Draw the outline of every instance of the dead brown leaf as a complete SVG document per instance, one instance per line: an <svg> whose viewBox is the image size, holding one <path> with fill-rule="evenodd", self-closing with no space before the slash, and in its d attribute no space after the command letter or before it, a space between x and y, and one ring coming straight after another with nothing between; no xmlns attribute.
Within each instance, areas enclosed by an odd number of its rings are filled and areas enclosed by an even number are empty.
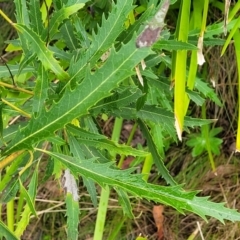
<svg viewBox="0 0 240 240"><path fill-rule="evenodd" d="M163 217L164 206L160 205L155 205L153 208L153 216L156 226L158 230L157 234L158 238L158 240L163 240L164 238L164 230L163 225L164 227L164 215Z"/></svg>

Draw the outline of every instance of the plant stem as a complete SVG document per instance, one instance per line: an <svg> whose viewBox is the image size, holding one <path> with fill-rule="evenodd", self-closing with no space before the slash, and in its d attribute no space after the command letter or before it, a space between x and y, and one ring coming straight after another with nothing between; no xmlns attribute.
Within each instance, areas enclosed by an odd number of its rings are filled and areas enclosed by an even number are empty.
<svg viewBox="0 0 240 240"><path fill-rule="evenodd" d="M146 182L147 181L149 176L150 171L152 167L153 161L152 155L150 154L148 155L147 155L144 161L144 162L142 170L142 174L144 175L143 178Z"/></svg>
<svg viewBox="0 0 240 240"><path fill-rule="evenodd" d="M12 104L4 99L1 99L3 103L4 103L9 106L13 109L25 116L25 117L30 118L31 118L31 115L29 114L17 107Z"/></svg>
<svg viewBox="0 0 240 240"><path fill-rule="evenodd" d="M203 135L204 135L206 141L206 145L209 159L211 166L211 167L214 173L216 170L216 169L212 153L210 144L209 139L209 126L207 125L203 125L205 126L202 126ZM206 108L205 104L203 104L202 109L202 118L205 119L206 119Z"/></svg>
<svg viewBox="0 0 240 240"><path fill-rule="evenodd" d="M108 204L110 192L110 190L108 186L104 187L106 188L102 188L101 193L99 204L98 212L96 222L93 240L102 240L104 229L105 222L107 211ZM116 118L115 121L111 139L114 141L118 142L120 136L123 120L122 118Z"/></svg>
<svg viewBox="0 0 240 240"><path fill-rule="evenodd" d="M33 95L35 94L31 91L18 87L15 86L11 84L3 83L5 82L0 82L0 86L3 86L9 88L14 89L18 91L26 93L32 95Z"/></svg>
<svg viewBox="0 0 240 240"><path fill-rule="evenodd" d="M138 125L135 121L135 124L134 124L129 136L126 144L128 146L130 145L133 138L135 132L137 128ZM125 159L125 155L121 155L118 165L119 168L121 168L124 160Z"/></svg>
<svg viewBox="0 0 240 240"><path fill-rule="evenodd" d="M8 22L14 27L15 27L14 25L14 21L13 23L12 20L9 18L8 17L0 8L0 15Z"/></svg>
<svg viewBox="0 0 240 240"><path fill-rule="evenodd" d="M103 235L105 222L107 210L109 197L110 193L110 190L108 186L105 186L107 187L101 189L101 194L98 211L97 216L96 224L95 227L94 236L93 240L100 240L104 239L102 237Z"/></svg>

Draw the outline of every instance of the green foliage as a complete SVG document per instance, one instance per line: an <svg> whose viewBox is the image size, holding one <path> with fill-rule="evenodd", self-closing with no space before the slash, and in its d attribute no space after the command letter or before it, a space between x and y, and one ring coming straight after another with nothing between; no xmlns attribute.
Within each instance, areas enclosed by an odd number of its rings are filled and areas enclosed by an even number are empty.
<svg viewBox="0 0 240 240"><path fill-rule="evenodd" d="M193 148L192 151L192 156L195 157L201 155L203 152L208 150L206 138L204 135L205 134L192 134L186 144L191 147ZM220 148L222 143L222 139L216 137L222 130L222 128L214 128L209 131L209 132L208 138L210 149L213 154L218 155L220 154Z"/></svg>
<svg viewBox="0 0 240 240"><path fill-rule="evenodd" d="M26 0L15 0L17 23L13 25L18 32L19 38L9 43L23 52L8 66L18 86L10 89L11 75L5 65L0 67L1 79L9 82L2 95L2 99L12 103L1 107L3 117L12 118L24 113L29 118L12 125L3 124L0 169L10 165L3 175L0 182L0 202L7 202L13 199L18 191L26 201L21 213L19 222L13 233L1 222L0 226L3 235L12 239L19 239L29 223L30 215L36 215L35 201L38 184L38 170L41 166L41 153L45 153L49 157L44 181L52 175L59 179L63 172L69 171L69 183L63 187L66 191L67 227L68 239L78 239L79 215L78 194L76 190L74 178L81 177L95 207L98 203L97 198L96 183L103 188L115 189L125 214L129 217L133 217L129 195L150 200L170 206L183 214L186 210L197 214L207 221L206 216L214 217L222 222L226 219L233 221L240 221L240 213L226 208L220 203L213 203L206 198L196 197L197 191L185 191L181 185L177 184L167 169L163 161L165 146L177 141L175 123L173 96L165 69L171 67L171 51L196 51L196 45L171 39L170 33L166 30L162 31L164 38L150 47L136 48L137 34L144 30L140 25L154 16L158 1L151 0L142 5L143 9L142 15L135 18L134 1L129 0L109 1L100 1L95 4L96 18L88 14L89 1L74 0L54 1L48 16L45 20L40 5L42 1ZM138 149L109 139L102 134L97 125L97 117L103 113L109 116L135 120L147 140L147 146ZM146 182L141 174L136 174L133 169L120 170L115 163L116 154L123 156L137 156L142 158L151 155L159 173L170 186L159 186ZM221 104L213 90L202 80L196 79L194 89L189 90L185 89L190 98L200 106L208 97L220 106ZM183 116L184 120L184 129L207 125L213 121ZM195 156L205 149L200 136L188 142L189 146L193 146ZM209 140L212 145L212 152L218 154L219 142L215 139L216 129L209 132ZM138 67L145 86L141 86L134 69ZM139 66L144 59L147 67L145 70ZM25 188L26 181L30 182L29 187ZM185 88L185 76L182 84ZM187 97L179 95L180 99Z"/></svg>

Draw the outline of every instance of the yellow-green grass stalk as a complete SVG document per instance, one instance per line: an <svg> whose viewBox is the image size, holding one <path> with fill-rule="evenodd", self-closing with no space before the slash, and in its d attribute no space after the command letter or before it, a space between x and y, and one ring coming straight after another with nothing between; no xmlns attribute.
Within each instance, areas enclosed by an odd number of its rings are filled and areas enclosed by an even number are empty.
<svg viewBox="0 0 240 240"><path fill-rule="evenodd" d="M239 16L235 24L229 34L225 42L221 52L221 55L223 55L231 41L233 37L233 36L238 28L239 28L240 24L240 18ZM230 11L228 17L228 19L226 19L228 25L229 22L231 22L238 12L240 8L240 2L238 1Z"/></svg>
<svg viewBox="0 0 240 240"><path fill-rule="evenodd" d="M237 62L238 80L238 127L237 132L236 147L236 151L240 151L240 96L239 98L240 94L240 32L238 28L235 32L235 34L233 36L234 41L235 51Z"/></svg>
<svg viewBox="0 0 240 240"><path fill-rule="evenodd" d="M200 63L200 59L202 54L202 47L204 34L206 27L206 22L208 10L209 2L208 0L202 1L194 0L193 3L193 10L191 18L190 27L192 29L200 29L199 39L199 43L198 45L199 49L198 51L196 50L192 51L191 56L189 70L188 74L187 87L188 89L193 90L195 82L198 65L198 64L202 64L203 62ZM185 95L185 114L186 114L189 104L190 100L186 93Z"/></svg>
<svg viewBox="0 0 240 240"><path fill-rule="evenodd" d="M148 153L150 154L146 156L144 162L142 170L143 178L146 182L148 180L150 173L153 163L153 159L151 153Z"/></svg>
<svg viewBox="0 0 240 240"><path fill-rule="evenodd" d="M174 107L175 121L175 125L177 132L179 140L183 139L182 138L182 134L184 122L185 110L185 106L184 102L186 91L185 92L186 82L186 78L187 56L187 50L179 50L173 53L173 68L172 78L175 82L174 97ZM180 14L178 20L176 34L175 36L178 41L187 42L188 38L189 30L190 12L191 0L181 0Z"/></svg>

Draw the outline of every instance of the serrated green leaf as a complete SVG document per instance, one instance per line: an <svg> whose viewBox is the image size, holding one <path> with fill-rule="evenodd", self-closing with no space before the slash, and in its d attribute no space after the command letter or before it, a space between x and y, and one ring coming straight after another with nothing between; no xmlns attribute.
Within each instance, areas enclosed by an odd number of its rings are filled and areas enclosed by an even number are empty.
<svg viewBox="0 0 240 240"><path fill-rule="evenodd" d="M57 11L53 13L53 15L50 20L49 24L49 28L44 31L42 35L42 39L46 40L46 37L48 37L48 40L51 40L54 35L58 32L58 29L61 23L71 15L75 13L79 10L84 7L85 4L79 3L77 4L75 4L68 7L64 7Z"/></svg>
<svg viewBox="0 0 240 240"><path fill-rule="evenodd" d="M38 73L37 76L36 83L34 91L34 95L32 105L32 112L36 114L39 114L44 107L44 103L47 98L48 94L48 85L49 87L48 79L48 75L42 64L39 67Z"/></svg>
<svg viewBox="0 0 240 240"><path fill-rule="evenodd" d="M20 240L20 238L16 237L12 231L0 220L0 235L1 237L5 237L7 239L16 240Z"/></svg>
<svg viewBox="0 0 240 240"><path fill-rule="evenodd" d="M119 109L121 107L129 105L131 103L136 102L138 98L142 96L142 92L136 87L128 87L118 90L115 94L110 97L105 99L101 102L100 102L95 106L91 108L91 112L95 113L93 114L95 115L99 114L101 112L111 112L115 110L115 109Z"/></svg>
<svg viewBox="0 0 240 240"><path fill-rule="evenodd" d="M38 149L38 150L47 154L60 161L74 173L79 173L79 174L92 179L102 186L105 184L109 185L113 187L117 187L136 196L171 206L176 209L182 214L186 210L197 214L206 220L206 216L211 216L223 222L226 219L232 221L240 221L240 213L235 210L225 208L222 203L213 203L209 201L207 197L197 197L195 196L197 192L187 192L182 190L181 186L174 186L168 187L150 184L146 182L142 179L142 175L130 174L134 169L121 170L110 168L113 164L109 163L103 164L96 163L90 159L84 161L67 156L62 154L50 152L45 150Z"/></svg>
<svg viewBox="0 0 240 240"><path fill-rule="evenodd" d="M111 140L107 139L107 137L103 135L88 132L82 129L74 127L75 126L69 125L68 124L67 128L72 134L77 135L77 137L78 143L83 144L89 146L93 146L97 148L109 150L107 151L125 155L140 156L145 156L149 153L143 152L145 151L138 150L126 145L122 145L115 142ZM80 156L76 156L80 158L82 157ZM75 141L75 146L77 146Z"/></svg>
<svg viewBox="0 0 240 240"><path fill-rule="evenodd" d="M2 203L6 203L13 199L13 198L17 196L16 195L19 189L19 185L18 181L16 177L15 177L11 179L8 183L4 189L1 193L0 196L0 202Z"/></svg>
<svg viewBox="0 0 240 240"><path fill-rule="evenodd" d="M133 216L131 204L128 196L126 192L121 189L117 188L114 189L117 191L119 202L121 204L124 214L128 216L130 218L134 218L134 214Z"/></svg>
<svg viewBox="0 0 240 240"><path fill-rule="evenodd" d="M4 154L8 154L19 149L29 149L35 143L52 135L56 130L61 128L66 124L78 117L87 114L89 108L105 97L109 96L111 90L118 86L117 84L133 74L132 68L133 68L143 59L152 52L149 48L136 49L134 39L126 45L124 45L117 53L112 49L110 56L104 65L93 74L88 74L81 84L77 85L74 90L67 89L58 103L54 103L52 107L47 111L43 110L37 119L31 119L27 127L20 130L15 138L5 150Z"/></svg>
<svg viewBox="0 0 240 240"><path fill-rule="evenodd" d="M66 20L68 21L64 21L66 22L61 26L60 31L65 42L67 47L71 50L76 50L78 46L78 42L74 34L74 30L73 27L72 22L69 21L71 20Z"/></svg>
<svg viewBox="0 0 240 240"><path fill-rule="evenodd" d="M72 53L68 52L65 51L60 49L55 46L48 46L49 50L53 52L54 56L62 60L64 60L68 62L70 62L70 61L72 57Z"/></svg>
<svg viewBox="0 0 240 240"><path fill-rule="evenodd" d="M23 71L24 68L26 72L27 65L32 63L32 61L36 58L36 54L29 51L27 53L25 50L25 54L23 58L20 62L19 70L18 71L17 75L19 76Z"/></svg>
<svg viewBox="0 0 240 240"><path fill-rule="evenodd" d="M207 83L203 82L201 79L197 78L196 79L194 88L196 89L205 96L208 97L217 104L217 105L221 107L222 105L222 104L218 97L213 89L209 87Z"/></svg>
<svg viewBox="0 0 240 240"><path fill-rule="evenodd" d="M30 41L30 46L32 53L36 53L37 56L42 63L45 68L49 69L55 73L61 80L65 80L65 82L68 78L68 75L62 68L59 64L57 60L53 57L53 53L45 46L45 44L35 32L23 25L17 24L16 23L16 27L20 33L20 35L24 36L26 40Z"/></svg>
<svg viewBox="0 0 240 240"><path fill-rule="evenodd" d="M66 127L68 131L72 133L74 136L78 136L82 139L95 139L93 140L107 139L107 137L103 135L90 132L80 128L76 127L73 125L68 124Z"/></svg>
<svg viewBox="0 0 240 240"><path fill-rule="evenodd" d="M126 145L122 145L110 140L106 139L97 139L99 140L91 139L77 138L79 142L80 143L95 147L101 149L105 149L112 153L127 155L144 157L145 156L149 153L146 152L141 150L138 150Z"/></svg>
<svg viewBox="0 0 240 240"><path fill-rule="evenodd" d="M26 0L14 0L16 12L16 19L18 24L20 24L24 25L28 27L29 25L29 16L27 8ZM28 51L28 41L23 37L25 36L20 35L20 38L21 46L23 50L23 52L27 53Z"/></svg>
<svg viewBox="0 0 240 240"><path fill-rule="evenodd" d="M85 3L91 1L89 0L68 0L66 4L66 6L69 6L81 3Z"/></svg>
<svg viewBox="0 0 240 240"><path fill-rule="evenodd" d="M26 0L14 0L16 11L16 18L18 23L23 24L27 26L29 25L29 17L28 13L27 8Z"/></svg>
<svg viewBox="0 0 240 240"><path fill-rule="evenodd" d="M96 208L98 203L97 197L97 193L95 183L90 179L83 177L83 182L85 187L86 187L88 192L90 196L94 207Z"/></svg>
<svg viewBox="0 0 240 240"><path fill-rule="evenodd" d="M85 159L84 152L83 154L82 149L80 145L76 139L75 138L75 137L70 134L68 134L69 141L70 151L73 155L73 156L78 158L81 159ZM88 193L89 193L94 206L95 207L97 207L97 193L96 188L94 182L90 179L83 177L83 181L85 186L86 186Z"/></svg>
<svg viewBox="0 0 240 240"><path fill-rule="evenodd" d="M31 22L31 27L33 31L37 33L37 35L41 35L44 30L40 8L40 1L38 0L31 0L29 4L29 14Z"/></svg>
<svg viewBox="0 0 240 240"><path fill-rule="evenodd" d="M21 181L19 180L20 185L20 189L21 193L25 199L33 215L34 214L36 218L37 216L37 215L34 205L34 203L28 193L24 186L23 186Z"/></svg>
<svg viewBox="0 0 240 240"><path fill-rule="evenodd" d="M189 98L199 106L202 106L204 104L205 100L206 99L204 99L196 92L192 91L188 89L187 88L186 92Z"/></svg>
<svg viewBox="0 0 240 240"><path fill-rule="evenodd" d="M186 127L193 127L191 128L199 126L207 125L216 121L215 119L202 119L192 118L188 116L187 115L184 119L184 123Z"/></svg>
<svg viewBox="0 0 240 240"><path fill-rule="evenodd" d="M27 227L29 223L30 219L30 215L32 211L35 211L34 206L31 207L31 205L27 204L26 204L23 211L21 215L20 222L19 220L15 230L15 235L19 237L22 236L23 233ZM36 167L30 182L29 185L28 195L32 202L33 200L34 202L36 195L37 184L38 178L38 167ZM33 209L31 208L33 207Z"/></svg>
<svg viewBox="0 0 240 240"><path fill-rule="evenodd" d="M109 49L114 42L118 36L124 29L124 24L128 14L132 9L132 0L121 0L116 3L112 2L112 10L107 19L107 21L103 15L102 21L102 25L97 30L97 34L93 33L92 38L93 38L93 42L84 55L82 55L80 59L74 63L70 65L69 69L69 73L71 77L71 80L76 78L80 80L85 75L85 71L88 63L90 63L90 66L93 66L96 62L102 55L104 53Z"/></svg>
<svg viewBox="0 0 240 240"><path fill-rule="evenodd" d="M174 118L173 113L162 108L159 108L155 106L145 105L141 110L137 112L137 116L141 119L148 120L157 124L160 124L169 134L174 139L176 139L176 132L174 127Z"/></svg>
<svg viewBox="0 0 240 240"><path fill-rule="evenodd" d="M134 24L130 26L127 30L122 33L121 34L118 39L119 39L120 42L126 43L131 39L135 32L137 32L143 23L145 23L149 18L151 15L152 17L155 12L155 4L151 3L153 2L148 2L148 5L144 13L136 20Z"/></svg>
<svg viewBox="0 0 240 240"><path fill-rule="evenodd" d="M139 119L138 122L139 125L148 143L148 146L153 158L154 162L156 165L158 169L158 170L167 183L173 186L177 184L176 183L165 166L163 160L160 155L157 148L147 127L143 121Z"/></svg>
<svg viewBox="0 0 240 240"><path fill-rule="evenodd" d="M69 240L77 240L78 238L78 232L79 216L80 211L78 202L74 201L72 195L68 193L66 197L66 205L67 209L66 213L67 217L67 235Z"/></svg>

